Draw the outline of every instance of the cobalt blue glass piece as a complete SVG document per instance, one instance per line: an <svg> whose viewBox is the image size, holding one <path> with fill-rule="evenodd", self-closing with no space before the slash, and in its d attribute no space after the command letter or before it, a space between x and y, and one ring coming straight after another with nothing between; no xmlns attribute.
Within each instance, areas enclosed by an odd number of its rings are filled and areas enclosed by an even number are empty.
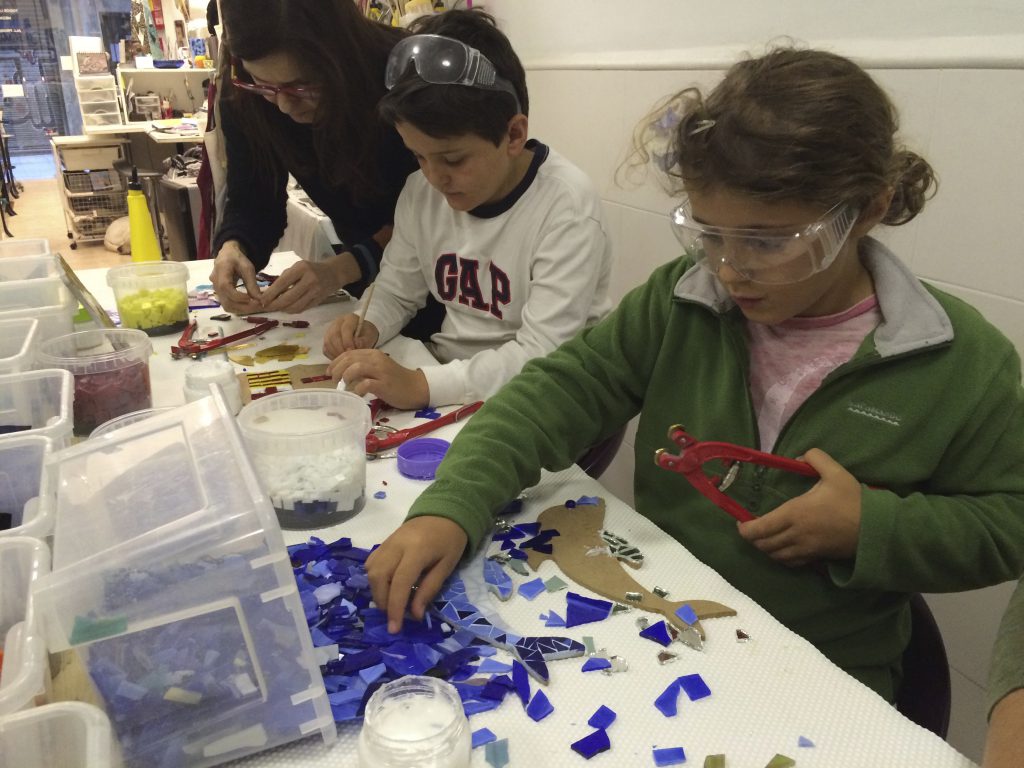
<svg viewBox="0 0 1024 768"><path fill-rule="evenodd" d="M493 678L486 683L480 693L480 698L501 702L512 689L511 680L505 675L500 675Z"/></svg>
<svg viewBox="0 0 1024 768"><path fill-rule="evenodd" d="M373 494L373 498L380 500L387 498L387 493L384 491L378 491Z"/></svg>
<svg viewBox="0 0 1024 768"><path fill-rule="evenodd" d="M612 710L603 704L595 712L588 721L588 725L595 728L606 729L615 721L617 714Z"/></svg>
<svg viewBox="0 0 1024 768"><path fill-rule="evenodd" d="M479 666L480 673L485 674L505 674L511 672L512 665L501 662L495 659L484 659Z"/></svg>
<svg viewBox="0 0 1024 768"><path fill-rule="evenodd" d="M550 702L543 690L538 689L534 694L526 709L527 715L537 723L549 715L554 711L554 707Z"/></svg>
<svg viewBox="0 0 1024 768"><path fill-rule="evenodd" d="M609 616L613 606L611 602L599 599L586 597L573 592L567 592L566 626L570 627L603 620Z"/></svg>
<svg viewBox="0 0 1024 768"><path fill-rule="evenodd" d="M496 737L494 733L485 727L472 732L472 748L476 748L495 741Z"/></svg>
<svg viewBox="0 0 1024 768"><path fill-rule="evenodd" d="M698 621L698 617L691 605L687 603L683 605L675 611L675 615L687 624L692 625Z"/></svg>
<svg viewBox="0 0 1024 768"><path fill-rule="evenodd" d="M653 748L653 758L656 766L671 766L685 763L686 759L685 752L682 747L675 747L671 748Z"/></svg>
<svg viewBox="0 0 1024 768"><path fill-rule="evenodd" d="M657 698L653 704L665 717L672 717L676 715L678 710L678 697L680 686L678 680L674 680L669 685Z"/></svg>
<svg viewBox="0 0 1024 768"><path fill-rule="evenodd" d="M515 516L521 513L523 505L523 498L516 498L508 503L499 513L499 517Z"/></svg>
<svg viewBox="0 0 1024 768"><path fill-rule="evenodd" d="M814 742L804 736L800 736L798 740L798 747L805 748L811 748L815 746Z"/></svg>
<svg viewBox="0 0 1024 768"><path fill-rule="evenodd" d="M566 627L566 622L556 611L550 611L547 615L545 622L545 627Z"/></svg>
<svg viewBox="0 0 1024 768"><path fill-rule="evenodd" d="M513 584L511 578L508 573L500 563L486 558L483 565L483 569L484 579L490 591L497 595L503 601L509 599L513 592Z"/></svg>
<svg viewBox="0 0 1024 768"><path fill-rule="evenodd" d="M526 707L530 699L531 688L527 671L523 664L514 661L512 667L512 681L516 692L523 706Z"/></svg>
<svg viewBox="0 0 1024 768"><path fill-rule="evenodd" d="M606 731L602 729L597 729L592 733L585 737L573 743L571 748L588 760L594 756L609 749L610 747L610 741Z"/></svg>
<svg viewBox="0 0 1024 768"><path fill-rule="evenodd" d="M415 412L415 417L420 418L424 418L433 420L439 418L441 414L435 409L431 407L426 407L428 408L421 409Z"/></svg>
<svg viewBox="0 0 1024 768"><path fill-rule="evenodd" d="M673 641L668 628L664 619L659 621L647 627L639 632L640 636L654 641L666 647Z"/></svg>
<svg viewBox="0 0 1024 768"><path fill-rule="evenodd" d="M692 702L711 695L710 689L699 674L692 674L677 678L677 682Z"/></svg>
<svg viewBox="0 0 1024 768"><path fill-rule="evenodd" d="M591 496L582 496L576 500L576 505L582 505L595 506L599 504L600 498Z"/></svg>
<svg viewBox="0 0 1024 768"><path fill-rule="evenodd" d="M610 661L608 659L600 657L589 657L582 667L581 672L587 672L608 669L612 666Z"/></svg>

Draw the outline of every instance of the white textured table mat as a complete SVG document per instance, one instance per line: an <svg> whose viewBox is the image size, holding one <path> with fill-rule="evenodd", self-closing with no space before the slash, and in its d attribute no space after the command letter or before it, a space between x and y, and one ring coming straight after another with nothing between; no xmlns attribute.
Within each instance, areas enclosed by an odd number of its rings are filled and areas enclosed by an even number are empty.
<svg viewBox="0 0 1024 768"><path fill-rule="evenodd" d="M636 609L599 622L567 629L546 628L538 616L552 609L565 616L566 591L543 593L531 602L516 594L505 604L494 599L490 607L514 632L534 635L563 634L579 640L590 635L598 647L628 660L629 671L612 675L580 671L584 658L549 662L551 679L546 691L555 711L539 723L530 719L513 693L497 709L470 717L471 730L487 727L499 738L508 738L511 766L653 766L652 748L683 746L689 765L700 766L708 754L725 753L728 768L763 768L777 752L795 759L798 768L864 768L871 765L904 768L966 768L974 764L936 736L905 719L876 694L846 674L640 515L604 490L577 467L558 474L546 474L538 486L530 490L518 521L532 520L546 508L583 495L601 495L606 499L606 526L638 547L646 555L643 567L629 573L648 589L658 586L671 590L670 599L713 599L735 608L737 617L704 621L707 639L703 653L674 643L669 649L679 654L676 661L660 666L656 657L661 646L638 636ZM369 465L366 508L351 521L321 532L325 541L348 535L357 546L367 547L379 541L402 520L402 512L426 484L398 477L393 461L382 460ZM327 748L317 736L235 762L231 765L316 768L357 766L356 743L358 725L341 725L338 742ZM692 703L681 694L677 717L665 718L652 702L676 677L699 672L712 691L712 696ZM587 761L570 749L570 744L593 731L586 721L603 704L619 715L608 731L612 749ZM549 560L537 574L544 578L557 574L583 595L594 594L577 586ZM473 766L486 766L483 747L473 751ZM288 544L307 540L301 532L284 532ZM736 641L735 629L743 629L752 638L744 644ZM515 585L533 579L510 572ZM388 492L385 501L371 498L376 489ZM801 735L816 746L798 747Z"/></svg>

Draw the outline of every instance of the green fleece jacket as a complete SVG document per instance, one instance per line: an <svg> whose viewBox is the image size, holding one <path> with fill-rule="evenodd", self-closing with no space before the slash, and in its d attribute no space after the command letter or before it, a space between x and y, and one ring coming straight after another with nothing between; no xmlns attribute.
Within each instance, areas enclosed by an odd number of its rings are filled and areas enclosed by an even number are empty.
<svg viewBox="0 0 1024 768"><path fill-rule="evenodd" d="M635 508L837 664L892 701L898 688L901 654L909 638L908 593L967 590L1015 578L1024 570L1024 394L1019 357L1009 341L967 304L920 282L880 242L864 239L860 255L873 277L882 320L847 363L834 370L785 425L772 452L795 458L814 446L827 452L862 482L862 521L855 559L829 563L827 577L811 568L788 568L769 558L737 535L736 521L693 490L684 477L654 466L655 449L678 450L666 437L669 426L682 423L695 438L759 446L758 427L748 387L749 356L743 316L713 276L681 260L660 267L605 320L527 367L473 417L455 440L432 485L417 499L408 516L440 515L461 524L475 549L492 529L492 515L524 488L537 483L540 469L562 470L586 449L640 414L636 443ZM784 471L746 468L737 482L741 503L758 516L808 489L810 481Z"/></svg>
<svg viewBox="0 0 1024 768"><path fill-rule="evenodd" d="M1024 687L1024 576L1010 598L1010 602L999 628L990 673L987 693L989 705L988 711L990 718L992 709L1009 693Z"/></svg>

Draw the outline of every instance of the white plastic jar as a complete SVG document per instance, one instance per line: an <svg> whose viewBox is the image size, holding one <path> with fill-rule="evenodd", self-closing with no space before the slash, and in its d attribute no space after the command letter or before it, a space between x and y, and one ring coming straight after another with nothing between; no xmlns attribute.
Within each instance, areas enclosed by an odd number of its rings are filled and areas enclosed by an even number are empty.
<svg viewBox="0 0 1024 768"><path fill-rule="evenodd" d="M458 692L451 684L437 678L410 675L385 684L372 694L365 708L364 722L358 741L359 768L470 768L471 734Z"/></svg>

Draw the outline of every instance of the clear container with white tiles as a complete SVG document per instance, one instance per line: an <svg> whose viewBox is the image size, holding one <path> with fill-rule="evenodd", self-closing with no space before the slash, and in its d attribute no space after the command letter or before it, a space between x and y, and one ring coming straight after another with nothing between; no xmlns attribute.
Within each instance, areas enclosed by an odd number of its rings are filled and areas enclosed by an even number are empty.
<svg viewBox="0 0 1024 768"><path fill-rule="evenodd" d="M0 765L21 768L118 768L121 764L112 736L109 720L101 710L87 703L69 701L49 704L5 717L0 715Z"/></svg>
<svg viewBox="0 0 1024 768"><path fill-rule="evenodd" d="M13 436L42 435L51 439L55 449L62 448L70 443L73 426L73 411L74 381L71 373L61 369L42 369L30 371L0 375L0 442Z"/></svg>
<svg viewBox="0 0 1024 768"><path fill-rule="evenodd" d="M0 538L0 648L3 652L3 665L0 671L0 716L15 712L44 703L50 683L48 660L45 644L36 626L31 597L31 585L50 569L50 553L46 543L30 537Z"/></svg>
<svg viewBox="0 0 1024 768"><path fill-rule="evenodd" d="M318 733L329 743L337 734L281 532L268 499L260 491L232 415L218 394L83 442L49 457L43 476L42 501L54 504L53 571L38 582L33 594L49 651L73 650L89 674L113 726L127 766L210 766Z"/></svg>
<svg viewBox="0 0 1024 768"><path fill-rule="evenodd" d="M4 320L0 320L0 374L14 373L31 369L33 366L35 350L38 342L39 328L39 321L32 317L19 317Z"/></svg>
<svg viewBox="0 0 1024 768"><path fill-rule="evenodd" d="M40 510L39 497L43 469L46 459L52 451L52 440L42 435L19 435L15 434L0 440L0 540L12 536L30 536L43 539L50 534L52 518Z"/></svg>

